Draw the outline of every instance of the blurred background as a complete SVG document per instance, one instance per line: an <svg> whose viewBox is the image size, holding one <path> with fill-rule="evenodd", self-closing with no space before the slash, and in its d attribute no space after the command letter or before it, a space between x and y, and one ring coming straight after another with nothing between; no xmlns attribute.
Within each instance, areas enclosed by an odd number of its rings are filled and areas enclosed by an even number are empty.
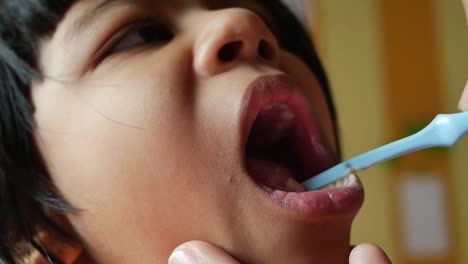
<svg viewBox="0 0 468 264"><path fill-rule="evenodd" d="M465 19L461 0L366 0L352 1L330 0L289 0L313 34L316 44L330 79L336 104L338 109L344 157L349 158L380 145L411 134L424 126L438 113L457 112L458 100L468 78L468 27ZM365 203L354 224L352 236L352 243L371 242L376 243L385 249L394 263L410 264L453 263L468 263L468 158L468 136L452 148L429 150L410 155L360 173L366 192Z"/></svg>

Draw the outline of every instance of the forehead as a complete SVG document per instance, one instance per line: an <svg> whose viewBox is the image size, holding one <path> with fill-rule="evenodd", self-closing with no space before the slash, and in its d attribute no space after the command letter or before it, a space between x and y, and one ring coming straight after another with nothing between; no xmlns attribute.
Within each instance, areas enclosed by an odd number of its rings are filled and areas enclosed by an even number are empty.
<svg viewBox="0 0 468 264"><path fill-rule="evenodd" d="M132 5L149 5L157 7L169 6L175 8L185 6L191 6L196 5L216 8L217 7L234 5L243 4L247 4L262 5L268 3L260 0L77 0L75 4L92 8L95 7L105 7L115 5L125 4Z"/></svg>
<svg viewBox="0 0 468 264"><path fill-rule="evenodd" d="M145 8L150 7L160 13L171 12L175 12L179 9L186 7L190 7L197 6L212 9L241 6L247 8L252 8L263 13L259 15L269 15L267 11L264 8L267 2L260 0L77 0L72 9L74 15L78 15L82 16L82 20L87 20L94 17L99 14L118 6L141 6Z"/></svg>

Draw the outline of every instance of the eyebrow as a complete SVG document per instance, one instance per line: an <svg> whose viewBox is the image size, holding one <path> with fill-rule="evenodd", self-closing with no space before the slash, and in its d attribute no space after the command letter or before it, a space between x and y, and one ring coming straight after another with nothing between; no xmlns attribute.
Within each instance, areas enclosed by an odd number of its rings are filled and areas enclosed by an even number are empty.
<svg viewBox="0 0 468 264"><path fill-rule="evenodd" d="M100 16L116 6L127 5L135 3L135 0L105 0L100 3L86 12L85 14L81 16L74 22L71 30L70 30L68 35L72 38L76 35L81 32Z"/></svg>

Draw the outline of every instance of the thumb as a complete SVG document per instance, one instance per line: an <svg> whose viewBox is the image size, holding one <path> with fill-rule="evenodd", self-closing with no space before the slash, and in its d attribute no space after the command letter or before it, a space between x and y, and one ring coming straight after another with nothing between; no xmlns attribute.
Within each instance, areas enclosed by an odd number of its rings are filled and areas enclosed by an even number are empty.
<svg viewBox="0 0 468 264"><path fill-rule="evenodd" d="M353 248L350 254L349 261L350 264L391 264L391 262L384 251L379 247L373 244L369 244L360 244Z"/></svg>
<svg viewBox="0 0 468 264"><path fill-rule="evenodd" d="M238 264L240 263L221 249L208 243L201 241L191 241L183 244L177 247L172 253L169 258L168 263L171 264Z"/></svg>

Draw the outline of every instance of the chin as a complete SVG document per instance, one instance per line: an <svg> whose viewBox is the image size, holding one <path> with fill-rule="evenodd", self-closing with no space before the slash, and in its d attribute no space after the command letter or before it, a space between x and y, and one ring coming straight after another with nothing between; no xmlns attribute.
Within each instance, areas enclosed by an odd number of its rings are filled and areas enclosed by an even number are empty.
<svg viewBox="0 0 468 264"><path fill-rule="evenodd" d="M265 235L264 230L258 233L259 237L257 241L244 241L235 249L228 251L242 263L254 263L258 264L265 263L273 264L288 263L294 264L327 263L333 264L342 263L348 263L348 259L350 250L350 234L351 220L343 220L330 223L313 223L301 224L295 223L294 225L284 226L284 229L277 228L269 231L270 235Z"/></svg>

